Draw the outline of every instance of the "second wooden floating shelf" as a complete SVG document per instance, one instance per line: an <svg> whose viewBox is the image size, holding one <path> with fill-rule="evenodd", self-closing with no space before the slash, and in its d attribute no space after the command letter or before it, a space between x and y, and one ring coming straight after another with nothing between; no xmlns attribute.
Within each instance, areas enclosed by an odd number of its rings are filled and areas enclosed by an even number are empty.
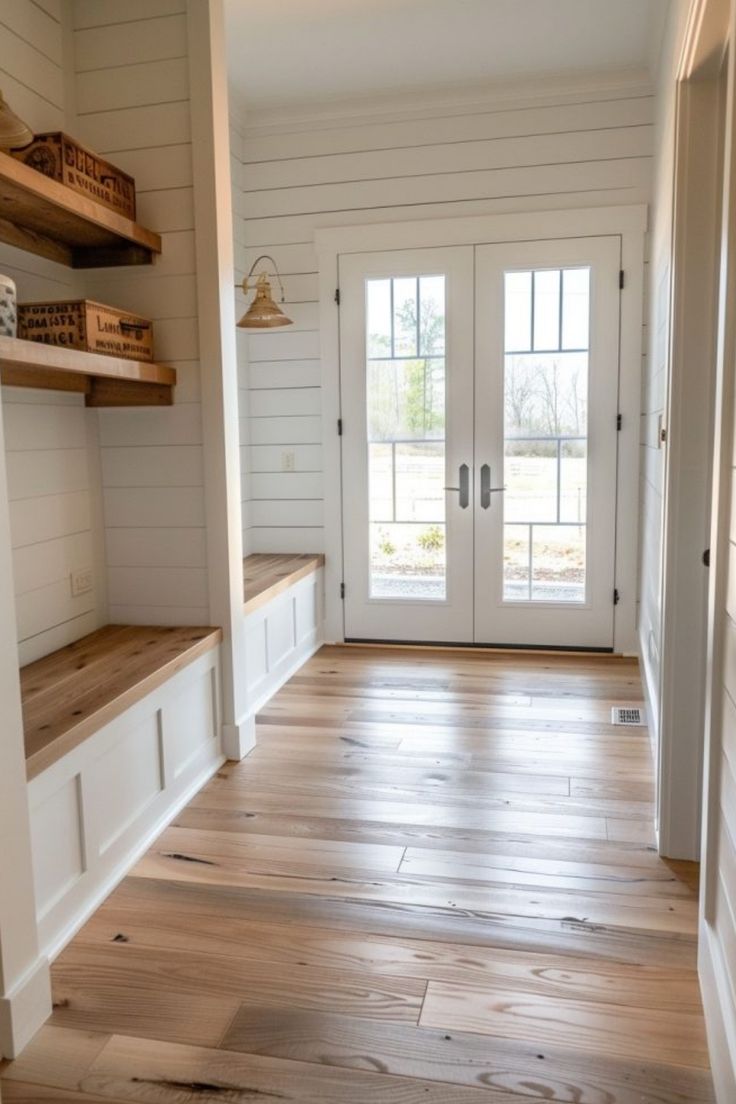
<svg viewBox="0 0 736 1104"><path fill-rule="evenodd" d="M84 392L86 405L93 407L126 406L159 406L172 404L177 372L172 367L59 347L0 335L0 383L10 386Z"/></svg>
<svg viewBox="0 0 736 1104"><path fill-rule="evenodd" d="M74 268L82 268L150 264L161 251L161 240L159 235L31 168L7 154L0 152L0 241Z"/></svg>

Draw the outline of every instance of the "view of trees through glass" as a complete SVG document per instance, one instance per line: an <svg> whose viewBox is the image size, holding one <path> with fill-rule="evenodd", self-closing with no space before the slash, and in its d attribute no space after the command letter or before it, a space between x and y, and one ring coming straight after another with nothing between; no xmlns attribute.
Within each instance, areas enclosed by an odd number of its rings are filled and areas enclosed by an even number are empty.
<svg viewBox="0 0 736 1104"><path fill-rule="evenodd" d="M443 599L446 593L445 510L445 281L443 275L369 280L367 286L367 415L369 459L371 597Z"/></svg>
<svg viewBox="0 0 736 1104"><path fill-rule="evenodd" d="M589 268L576 268L505 273L504 471L504 599L515 601L540 600L574 602L585 601L588 399Z"/></svg>
<svg viewBox="0 0 736 1104"><path fill-rule="evenodd" d="M509 601L585 602L587 493L588 374L590 269L582 267L506 272L504 280L504 478L503 599ZM369 457L370 594L377 598L445 599L446 593L445 440L446 428L445 279L442 275L374 278L366 281L367 424Z"/></svg>

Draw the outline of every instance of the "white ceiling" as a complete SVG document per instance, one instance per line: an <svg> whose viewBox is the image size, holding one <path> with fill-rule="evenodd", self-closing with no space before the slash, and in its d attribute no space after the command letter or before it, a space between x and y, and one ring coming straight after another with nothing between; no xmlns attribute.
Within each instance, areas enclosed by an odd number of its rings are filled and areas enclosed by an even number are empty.
<svg viewBox="0 0 736 1104"><path fill-rule="evenodd" d="M226 0L230 85L235 101L245 110L259 110L315 102L365 98L501 81L636 69L652 70L657 57L669 0Z"/></svg>

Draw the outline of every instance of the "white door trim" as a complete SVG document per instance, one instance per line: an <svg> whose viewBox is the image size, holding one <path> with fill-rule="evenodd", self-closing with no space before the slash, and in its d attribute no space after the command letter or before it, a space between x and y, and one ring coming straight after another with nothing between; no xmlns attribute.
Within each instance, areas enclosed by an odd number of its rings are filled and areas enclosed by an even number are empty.
<svg viewBox="0 0 736 1104"><path fill-rule="evenodd" d="M623 419L619 443L616 563L616 577L621 599L616 609L614 651L627 654L636 654L640 396L642 348L644 244L648 210L645 204L628 206L520 213L318 229L314 234L318 258L322 360L323 457L325 505L326 598L326 640L338 642L345 638L340 587L343 577L341 462L341 447L337 427L341 413L339 308L334 298L338 283L338 257L347 253L588 236L621 235L625 286L621 301L621 365L619 407Z"/></svg>

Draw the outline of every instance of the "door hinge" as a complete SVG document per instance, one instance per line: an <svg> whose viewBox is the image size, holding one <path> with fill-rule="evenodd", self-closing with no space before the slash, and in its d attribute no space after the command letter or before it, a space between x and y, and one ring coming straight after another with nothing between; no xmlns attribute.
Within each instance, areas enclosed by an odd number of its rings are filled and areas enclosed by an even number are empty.
<svg viewBox="0 0 736 1104"><path fill-rule="evenodd" d="M625 286L625 272L622 268L619 273L619 290L623 290Z"/></svg>
<svg viewBox="0 0 736 1104"><path fill-rule="evenodd" d="M620 600L620 594L618 589L614 587L613 596L613 602L614 606L619 604Z"/></svg>
<svg viewBox="0 0 736 1104"><path fill-rule="evenodd" d="M702 555L702 562L705 567L710 568L710 548L707 548Z"/></svg>
<svg viewBox="0 0 736 1104"><path fill-rule="evenodd" d="M335 304L339 307L341 303L341 293L339 287L335 291L334 298Z"/></svg>
<svg viewBox="0 0 736 1104"><path fill-rule="evenodd" d="M617 430L620 431L622 430L622 424L623 420L622 415L621 413L618 413L616 418Z"/></svg>
<svg viewBox="0 0 736 1104"><path fill-rule="evenodd" d="M339 436L343 436L343 422L342 418L338 418L337 423L337 432Z"/></svg>
<svg viewBox="0 0 736 1104"><path fill-rule="evenodd" d="M340 595L341 599L345 599L345 584L343 581L340 585Z"/></svg>

